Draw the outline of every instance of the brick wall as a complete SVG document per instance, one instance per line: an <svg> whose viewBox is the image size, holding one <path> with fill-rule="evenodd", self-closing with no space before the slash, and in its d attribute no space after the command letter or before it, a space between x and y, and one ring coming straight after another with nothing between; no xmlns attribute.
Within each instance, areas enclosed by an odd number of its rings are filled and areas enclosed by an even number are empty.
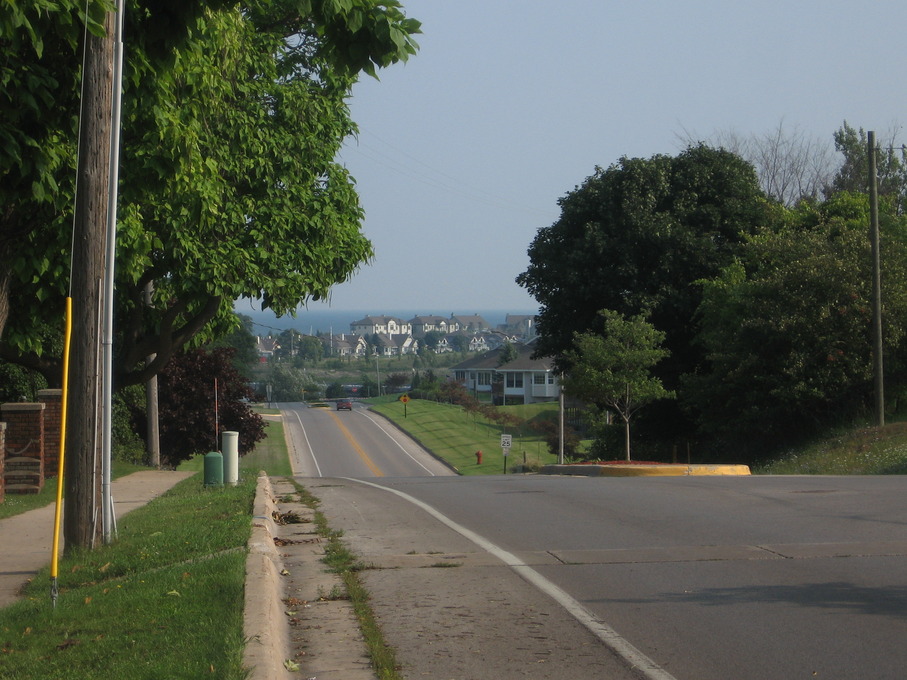
<svg viewBox="0 0 907 680"><path fill-rule="evenodd" d="M59 457L62 410L62 389L46 389L38 391L38 400L45 404L44 417L44 453L43 457L44 479L57 476L59 471Z"/></svg>
<svg viewBox="0 0 907 680"><path fill-rule="evenodd" d="M6 423L5 442L6 451L3 476L6 493L37 493L43 488L44 480L43 458L44 444L44 415L45 407L43 403L7 403L0 405L0 417Z"/></svg>

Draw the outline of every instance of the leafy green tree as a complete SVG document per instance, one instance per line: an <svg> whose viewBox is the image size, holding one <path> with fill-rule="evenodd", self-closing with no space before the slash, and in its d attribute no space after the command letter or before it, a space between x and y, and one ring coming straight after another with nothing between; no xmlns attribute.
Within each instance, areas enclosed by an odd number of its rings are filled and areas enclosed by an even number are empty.
<svg viewBox="0 0 907 680"><path fill-rule="evenodd" d="M497 366L499 367L511 362L518 358L519 352L515 346L507 340L501 347L497 362Z"/></svg>
<svg viewBox="0 0 907 680"><path fill-rule="evenodd" d="M0 361L0 402L36 401L38 391L47 387L47 382L41 374L11 363Z"/></svg>
<svg viewBox="0 0 907 680"><path fill-rule="evenodd" d="M867 238L868 204L865 196L842 193L819 205L802 205L790 214L784 228L762 230L749 238L737 259L704 284L700 338L708 356L702 371L684 380L684 401L698 413L703 432L751 459L831 426L857 418L872 404L870 247ZM907 308L907 246L904 220L890 214L882 221L885 246L882 250L884 340L886 355L886 372L895 385L903 381Z"/></svg>
<svg viewBox="0 0 907 680"><path fill-rule="evenodd" d="M842 163L826 192L829 196L837 192L868 193L869 181L869 159L867 133L861 128L855 129L845 121L840 129L834 133L835 148L843 155ZM889 133L886 138L878 139L877 159L878 191L881 200L889 202L897 214L902 213L907 205L907 149L903 146L895 143L895 133Z"/></svg>
<svg viewBox="0 0 907 680"><path fill-rule="evenodd" d="M285 329L275 336L278 347L275 351L274 356L279 360L290 360L297 355L300 341L302 335L297 329Z"/></svg>
<svg viewBox="0 0 907 680"><path fill-rule="evenodd" d="M405 18L397 2L368 0L313 3L302 0L138 2L128 11L130 46L125 88L117 266L116 384L139 383L159 372L174 353L192 341L212 339L229 327L233 299L256 296L280 315L307 298L318 299L371 256L371 246L358 229L362 215L350 177L333 159L344 137L354 131L345 100L358 72L368 73L414 54L418 22ZM36 320L62 318L62 299L69 283L70 242L78 246L72 254L75 317L70 439L65 536L68 547L91 545L89 510L97 505L89 468L99 458L90 450L96 410L92 390L97 344L96 283L103 265L103 190L104 146L111 137L102 116L83 119L83 139L79 177L92 178L92 192L80 191L73 215L79 63L76 53L84 11L77 2L22 1L0 23L0 41L4 46L0 109L20 110L0 132L7 154L0 155L3 208L0 220L0 356L59 377L59 357L46 357L32 331ZM113 14L111 3L88 2L89 51L82 76L90 111L109 112ZM154 307L143 306L144 288L155 282ZM8 317L8 309L25 310Z"/></svg>
<svg viewBox="0 0 907 680"><path fill-rule="evenodd" d="M772 221L779 209L763 195L754 168L734 154L700 145L689 148L675 157L660 155L647 159L624 158L607 169L599 169L580 186L560 200L561 214L556 223L539 231L529 248L530 265L516 280L539 302L537 355L559 357L573 348L575 334L590 331L599 323L598 311L605 307L630 318L644 313L654 326L665 333L665 345L671 356L656 367L656 374L669 390L678 388L682 374L695 372L703 359L702 350L694 344L695 328L691 322L702 296L696 281L713 276L732 261L735 248L758 227ZM651 410L651 430L666 439L689 433L689 422L670 401Z"/></svg>
<svg viewBox="0 0 907 680"><path fill-rule="evenodd" d="M420 343L420 351L434 351L437 347L444 334L439 331L433 330L426 332Z"/></svg>
<svg viewBox="0 0 907 680"><path fill-rule="evenodd" d="M343 387L341 383L337 382L333 382L328 384L325 391L325 397L329 399L339 398L346 396L346 391Z"/></svg>
<svg viewBox="0 0 907 680"><path fill-rule="evenodd" d="M313 365L320 361L324 353L324 345L317 337L311 336L302 336L299 343L298 356L304 361L310 361Z"/></svg>
<svg viewBox="0 0 907 680"><path fill-rule="evenodd" d="M237 324L234 329L224 336L210 343L209 347L232 347L234 351L234 364L238 371L249 378L253 366L259 364L259 358L256 343L256 337L252 331L253 327L252 319L246 315L237 314Z"/></svg>
<svg viewBox="0 0 907 680"><path fill-rule="evenodd" d="M469 348L469 338L466 334L458 333L449 336L449 342L452 349L456 352L466 353Z"/></svg>
<svg viewBox="0 0 907 680"><path fill-rule="evenodd" d="M658 399L674 398L674 393L665 389L660 379L650 374L654 366L670 354L660 346L666 335L647 322L642 315L627 319L617 312L605 309L599 312L604 324L603 334L588 332L575 334L574 348L565 354L572 367L565 381L565 389L572 395L589 403L593 419L601 422L609 409L619 415L625 426L625 459L630 461L630 421L640 408Z"/></svg>
<svg viewBox="0 0 907 680"><path fill-rule="evenodd" d="M267 380L271 386L271 397L273 401L297 402L303 400L306 387L308 382L307 377L303 371L286 363L272 362L269 367Z"/></svg>
<svg viewBox="0 0 907 680"><path fill-rule="evenodd" d="M366 397L378 396L380 393L378 384L370 373L363 373L360 380L360 396L368 398Z"/></svg>
<svg viewBox="0 0 907 680"><path fill-rule="evenodd" d="M186 15L180 44L162 47L143 20L134 25L125 87L117 271L119 338L117 344L118 385L142 381L161 367L172 352L202 332L215 336L229 325L233 299L258 296L279 314L294 309L301 300L323 298L331 284L345 280L372 252L359 227L362 215L351 179L334 159L344 137L354 131L346 101L357 72L388 64L412 54L418 22L404 18L398 4L356 0L340 4L265 0L244 5L218 1ZM31 186L54 181L54 204L36 227L16 237L13 267L0 259L0 272L13 271L9 289L17 301L43 300L42 311L57 319L67 276L72 172L70 164L53 177L41 179L44 165L22 180ZM38 363L37 350L30 336L30 317L13 315L3 336L6 358ZM76 89L72 44L54 75L59 98ZM70 110L52 132L67 149L74 149ZM154 310L141 306L142 291L148 281L155 281ZM3 214L40 214L35 199ZM159 358L149 366L144 359L153 353Z"/></svg>
<svg viewBox="0 0 907 680"><path fill-rule="evenodd" d="M397 372L389 374L384 381L385 388L389 392L397 392L402 391L403 388L411 382L411 374Z"/></svg>

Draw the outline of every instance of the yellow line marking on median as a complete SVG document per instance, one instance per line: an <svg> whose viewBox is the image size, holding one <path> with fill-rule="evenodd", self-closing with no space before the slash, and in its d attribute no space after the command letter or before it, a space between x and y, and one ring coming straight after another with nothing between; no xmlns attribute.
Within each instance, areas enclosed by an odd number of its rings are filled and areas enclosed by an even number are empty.
<svg viewBox="0 0 907 680"><path fill-rule="evenodd" d="M383 473L374 463L358 443L352 434L334 411L329 411L329 413L336 423L346 438L357 453L370 470L378 477L384 477Z"/></svg>

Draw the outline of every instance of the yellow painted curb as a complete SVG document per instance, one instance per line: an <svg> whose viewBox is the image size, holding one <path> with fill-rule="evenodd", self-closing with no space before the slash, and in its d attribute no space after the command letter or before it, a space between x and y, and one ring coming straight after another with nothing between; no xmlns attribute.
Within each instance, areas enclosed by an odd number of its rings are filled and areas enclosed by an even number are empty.
<svg viewBox="0 0 907 680"><path fill-rule="evenodd" d="M553 465L543 466L541 474L561 474L591 476L607 476L624 477L647 476L735 476L751 474L749 466L733 464L667 464L661 465L617 464L607 465Z"/></svg>

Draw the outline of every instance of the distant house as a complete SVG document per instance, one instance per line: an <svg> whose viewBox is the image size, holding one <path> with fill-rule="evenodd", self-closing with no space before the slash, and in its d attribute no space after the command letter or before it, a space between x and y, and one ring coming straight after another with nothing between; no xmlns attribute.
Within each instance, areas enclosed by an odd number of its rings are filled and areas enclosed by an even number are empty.
<svg viewBox="0 0 907 680"><path fill-rule="evenodd" d="M474 335L469 339L468 351L473 352L484 352L490 349L488 338L484 335Z"/></svg>
<svg viewBox="0 0 907 680"><path fill-rule="evenodd" d="M514 360L499 366L498 364L502 350L499 348L469 359L452 367L450 371L453 378L465 386L468 391L478 397L485 395L498 403L523 404L556 400L559 393L559 386L552 358L532 359L533 345L517 345L518 355Z"/></svg>
<svg viewBox="0 0 907 680"><path fill-rule="evenodd" d="M427 332L434 331L444 334L458 330L458 326L442 316L431 315L425 316L417 316L410 320L411 331L414 336L421 339Z"/></svg>
<svg viewBox="0 0 907 680"><path fill-rule="evenodd" d="M325 346L325 354L329 356L352 357L359 357L367 355L367 344L363 336L351 334L340 334L327 337L322 336L322 342Z"/></svg>
<svg viewBox="0 0 907 680"><path fill-rule="evenodd" d="M270 336L256 336L256 349L261 362L266 362L272 358L277 350L281 348L276 338L269 335Z"/></svg>
<svg viewBox="0 0 907 680"><path fill-rule="evenodd" d="M375 353L381 356L396 356L406 354L414 354L418 352L419 345L417 340L408 334L398 334L392 335L379 333L375 336L377 343L374 349Z"/></svg>
<svg viewBox="0 0 907 680"><path fill-rule="evenodd" d="M537 336L536 327L536 315L517 315L507 314L505 318L505 322L499 327L503 332L521 337L527 342L533 339Z"/></svg>
<svg viewBox="0 0 907 680"><path fill-rule="evenodd" d="M368 335L379 334L396 335L400 334L407 335L412 334L412 327L410 323L396 317L388 316L367 316L362 319L351 323L350 326L352 334Z"/></svg>
<svg viewBox="0 0 907 680"><path fill-rule="evenodd" d="M450 321L458 326L457 330L474 333L490 330L491 326L484 318L478 315L456 315L452 314Z"/></svg>

